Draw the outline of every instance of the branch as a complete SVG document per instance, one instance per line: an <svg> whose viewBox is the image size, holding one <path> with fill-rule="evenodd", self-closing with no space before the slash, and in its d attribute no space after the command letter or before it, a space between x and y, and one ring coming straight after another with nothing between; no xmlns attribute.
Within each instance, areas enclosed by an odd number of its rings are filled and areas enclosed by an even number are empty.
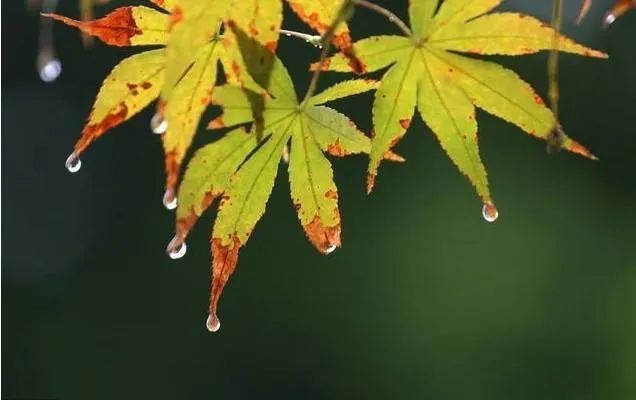
<svg viewBox="0 0 636 400"><path fill-rule="evenodd" d="M560 31L562 21L563 5L562 0L553 0L552 29L553 27L554 32L552 44L552 48L549 55L548 64L549 94L549 99L552 111L558 120L559 106L559 97L560 97L558 79Z"/></svg>
<svg viewBox="0 0 636 400"><path fill-rule="evenodd" d="M279 29L280 33L287 36L291 37L295 37L301 39L314 46L322 49L322 37L318 35L312 35L299 32L285 29Z"/></svg>

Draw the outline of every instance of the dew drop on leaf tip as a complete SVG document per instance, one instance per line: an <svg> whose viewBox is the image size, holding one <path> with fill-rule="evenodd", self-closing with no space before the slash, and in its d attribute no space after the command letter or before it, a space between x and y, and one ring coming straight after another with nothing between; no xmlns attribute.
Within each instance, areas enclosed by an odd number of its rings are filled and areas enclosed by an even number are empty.
<svg viewBox="0 0 636 400"><path fill-rule="evenodd" d="M153 133L158 134L163 134L167 131L168 127L168 124L160 113L155 113L151 119L151 124L150 122L151 128Z"/></svg>
<svg viewBox="0 0 636 400"><path fill-rule="evenodd" d="M72 152L68 157L65 162L65 166L69 172L74 173L78 172L80 169L82 164L78 154L76 152Z"/></svg>
<svg viewBox="0 0 636 400"><path fill-rule="evenodd" d="M186 244L182 238L175 236L170 242L167 247L166 251L169 257L174 260L182 258L186 254L187 248Z"/></svg>
<svg viewBox="0 0 636 400"><path fill-rule="evenodd" d="M210 313L207 318L206 323L206 327L208 331L213 333L218 331L220 328L220 321L217 316L213 313Z"/></svg>
<svg viewBox="0 0 636 400"><path fill-rule="evenodd" d="M489 202L483 204L482 213L483 217L486 221L491 223L496 221L497 220L499 215L498 211L496 207L493 203Z"/></svg>
<svg viewBox="0 0 636 400"><path fill-rule="evenodd" d="M172 210L176 208L178 204L177 198L173 190L171 189L167 189L164 193L164 195L162 199L162 202L164 206L167 210Z"/></svg>
<svg viewBox="0 0 636 400"><path fill-rule="evenodd" d="M338 247L334 244L330 244L329 246L324 249L324 254L328 255L329 254L333 253L336 249Z"/></svg>

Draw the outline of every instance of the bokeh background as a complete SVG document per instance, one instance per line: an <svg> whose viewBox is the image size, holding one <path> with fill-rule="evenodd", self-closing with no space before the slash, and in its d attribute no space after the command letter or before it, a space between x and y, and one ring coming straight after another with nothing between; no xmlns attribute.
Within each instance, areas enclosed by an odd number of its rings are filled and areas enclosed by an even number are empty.
<svg viewBox="0 0 636 400"><path fill-rule="evenodd" d="M565 32L579 41L610 53L608 61L562 56L562 121L569 134L591 148L601 159L595 163L570 154L546 155L545 145L512 126L480 113L480 144L501 217L494 225L483 222L480 202L419 119L396 149L407 158L407 164L383 166L374 195L364 195L365 157L334 160L343 216L343 247L328 257L320 256L305 239L290 202L286 171L282 166L266 214L258 226L221 301L222 330L212 335L204 327L208 294L209 238L214 211L202 219L189 239L188 254L179 261L170 260L163 251L173 232L173 214L162 207L163 161L159 138L149 132L150 109L108 134L84 155L82 171L71 176L63 166L103 78L119 59L137 50L109 48L99 43L85 50L75 29L55 26L55 44L64 69L58 82L41 83L35 68L39 17L18 0L2 2L2 397L9 399L248 399L260 398L321 399L355 398L374 399L636 399L636 11L604 31L600 20L610 1L597 0L582 27L572 23L580 2L567 0ZM280 50L302 92L308 83L307 63L318 58L317 50L293 38L281 38ZM501 60L546 95L545 54ZM397 31L382 18L361 9L351 24L354 37ZM371 95L335 104L369 132ZM503 6L549 20L551 1L515 1ZM58 12L77 17L77 2L62 0ZM400 15L406 16L406 1L384 1ZM309 31L288 12L285 27ZM216 134L200 130L197 143L211 142ZM321 87L344 77L327 73ZM121 1L97 9L101 16Z"/></svg>

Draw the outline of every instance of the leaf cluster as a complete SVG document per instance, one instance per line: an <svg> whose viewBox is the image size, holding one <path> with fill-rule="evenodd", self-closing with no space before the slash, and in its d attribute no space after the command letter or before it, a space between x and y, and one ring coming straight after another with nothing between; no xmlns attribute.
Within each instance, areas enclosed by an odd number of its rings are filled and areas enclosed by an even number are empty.
<svg viewBox="0 0 636 400"><path fill-rule="evenodd" d="M456 167L471 181L484 205L485 218L494 220L497 214L478 146L477 108L510 122L528 134L549 141L552 146L593 158L589 151L564 133L556 118L537 93L515 73L495 63L471 57L466 54L519 56L550 49L603 59L604 54L575 43L534 18L516 13L491 12L503 0L412 0L409 4L409 24L400 21L389 11L365 0L316 1L312 0L286 0L286 4L317 33L324 48L320 60L312 65L312 83L304 96L299 96L288 72L276 51L283 20L283 0L151 0L154 6L123 6L96 20L78 21L54 14L50 16L114 46L153 46L120 62L105 79L81 135L68 162L72 167L90 143L155 101L156 113L152 122L153 131L161 134L165 156L166 188L164 205L177 205L175 235L167 250L175 258L185 253L185 239L203 212L218 202L218 213L211 233L212 280L207 328L213 332L219 328L217 309L221 293L237 264L239 250L245 245L265 210L282 159L287 164L291 196L301 225L311 243L325 255L341 245L341 219L338 206L338 193L329 156L341 157L353 154L369 154L367 190L372 191L382 160L403 161L392 149L408 130L416 109ZM347 21L358 7L383 13L398 25L404 35L378 35L352 42ZM373 132L366 136L347 116L324 104L337 99L375 90L372 110ZM205 109L212 105L220 106L223 113L206 123L209 130L222 129L225 133L195 152L186 169L182 167ZM342 81L316 94L318 78L323 70L361 75L384 69L381 81L357 78ZM328 58L331 46L338 50Z"/></svg>

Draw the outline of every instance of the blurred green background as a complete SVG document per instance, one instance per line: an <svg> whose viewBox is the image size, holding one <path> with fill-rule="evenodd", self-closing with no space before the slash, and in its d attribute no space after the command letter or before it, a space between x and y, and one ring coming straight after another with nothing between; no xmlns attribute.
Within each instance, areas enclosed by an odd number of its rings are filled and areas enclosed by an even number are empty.
<svg viewBox="0 0 636 400"><path fill-rule="evenodd" d="M579 1L568 1L565 31L579 41L610 53L608 62L565 55L562 59L562 121L570 135L590 147L601 159L595 163L570 154L546 155L545 145L512 126L480 113L480 144L501 218L491 225L481 218L481 205L468 181L451 164L419 117L397 149L408 163L383 165L374 195L364 195L365 157L334 160L343 218L343 247L328 257L320 256L305 239L290 201L286 172L282 166L265 217L260 222L220 303L221 331L210 335L204 327L208 295L209 235L214 212L202 219L189 239L188 255L173 262L163 252L172 235L173 215L162 207L163 165L160 140L149 131L150 109L107 135L84 155L82 171L72 176L63 166L103 78L119 59L136 51L96 45L85 50L76 31L56 24L54 41L64 69L59 80L49 85L39 81L35 66L39 17L20 1L2 2L2 397L9 399L251 399L256 398L351 399L636 399L636 56L636 11L604 31L599 24L610 1L597 0L588 19L579 28L572 24ZM281 38L280 50L302 92L308 83L307 62L317 59L318 51L292 38ZM546 95L545 54L502 60ZM354 38L397 31L382 18L360 9L351 25ZM369 132L371 95L336 104ZM507 1L503 9L521 10L548 21L552 1ZM77 2L62 0L58 12L77 17ZM382 2L405 17L406 0ZM285 27L309 31L287 13ZM326 73L321 88L345 76ZM201 130L196 141L209 142L215 134ZM100 16L122 1L97 9Z"/></svg>

